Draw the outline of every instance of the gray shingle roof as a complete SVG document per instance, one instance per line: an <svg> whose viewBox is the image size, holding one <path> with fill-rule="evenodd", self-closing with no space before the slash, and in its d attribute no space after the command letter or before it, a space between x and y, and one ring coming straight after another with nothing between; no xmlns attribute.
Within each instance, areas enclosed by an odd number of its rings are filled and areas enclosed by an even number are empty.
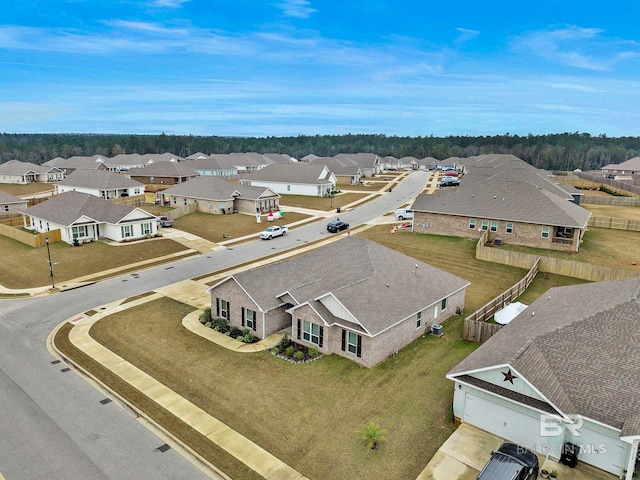
<svg viewBox="0 0 640 480"><path fill-rule="evenodd" d="M32 207L19 211L21 213L62 225L70 226L80 218L86 216L100 223L117 224L122 221L135 210L141 211L151 219L155 217L149 213L135 207L114 203L92 195L74 191L70 191L53 197Z"/></svg>
<svg viewBox="0 0 640 480"><path fill-rule="evenodd" d="M262 187L256 187L241 185L235 185L221 178L213 176L201 176L178 185L173 186L163 191L163 195L175 195L189 198L218 201L230 201L237 197L255 200L265 197L278 197L280 196L268 188Z"/></svg>
<svg viewBox="0 0 640 480"><path fill-rule="evenodd" d="M567 415L579 414L617 428L634 428L640 408L640 276L629 279L553 288L537 300L522 313L453 369L449 374L454 376L506 364L515 369Z"/></svg>
<svg viewBox="0 0 640 480"><path fill-rule="evenodd" d="M55 167L44 165L39 165L29 162L24 162L16 160L10 160L10 161L0 164L0 174L15 175L22 175L31 172L38 174L41 173L48 173L54 169L59 170Z"/></svg>
<svg viewBox="0 0 640 480"><path fill-rule="evenodd" d="M67 158L57 157L42 164L44 165L53 166L63 169L97 169L109 159L107 157L99 155L92 156L74 156Z"/></svg>
<svg viewBox="0 0 640 480"><path fill-rule="evenodd" d="M180 163L163 161L164 162L155 162L141 168L139 167L130 168L125 174L129 177L133 176L144 177L172 177L176 178L189 177L196 177L200 174L189 166L188 162L184 162Z"/></svg>
<svg viewBox="0 0 640 480"><path fill-rule="evenodd" d="M269 310L279 306L280 300L276 297L288 291L300 304L308 302L318 310L323 311L317 304L317 298L327 294L335 296L355 317L371 335L375 335L424 308L467 286L469 282L463 279L368 240L355 237L348 236L342 239L295 258L253 269L233 275L236 281L247 291L263 310ZM330 324L333 319L326 319Z"/></svg>
<svg viewBox="0 0 640 480"><path fill-rule="evenodd" d="M319 164L296 163L288 164L281 164L280 163L270 165L258 171L253 172L245 178L250 181L256 180L283 183L308 184L327 184L329 175L321 177L323 171L326 166Z"/></svg>
<svg viewBox="0 0 640 480"><path fill-rule="evenodd" d="M19 204L26 204L27 200L10 194L2 191L0 191L0 205Z"/></svg>
<svg viewBox="0 0 640 480"><path fill-rule="evenodd" d="M635 157L625 161L619 164L611 164L604 167L602 169L623 170L631 170L640 171L640 155L639 157Z"/></svg>
<svg viewBox="0 0 640 480"><path fill-rule="evenodd" d="M573 198L570 193L539 174L537 170L516 157L509 155L487 155L468 159L464 166L470 171L461 180L460 187L454 190L440 190L434 195L419 195L413 205L413 209L424 212L465 216L471 218L489 219L578 228L586 228L591 212L571 202Z"/></svg>
<svg viewBox="0 0 640 480"><path fill-rule="evenodd" d="M77 169L63 180L59 182L59 185L74 187L80 187L100 189L105 190L138 187L144 188L144 184L128 178L118 173L105 170L93 170Z"/></svg>

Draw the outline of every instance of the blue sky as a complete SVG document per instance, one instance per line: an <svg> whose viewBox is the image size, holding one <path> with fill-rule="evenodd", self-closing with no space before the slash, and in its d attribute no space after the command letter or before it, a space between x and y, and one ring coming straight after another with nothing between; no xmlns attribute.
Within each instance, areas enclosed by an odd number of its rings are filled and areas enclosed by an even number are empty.
<svg viewBox="0 0 640 480"><path fill-rule="evenodd" d="M514 0L438 2L422 0L266 0L13 0L4 5L0 17L0 131L14 133L108 133L267 136L366 133L406 136L491 135L508 133L521 135L572 132L604 133L609 136L640 136L640 3L636 0L601 2L589 0L518 2Z"/></svg>

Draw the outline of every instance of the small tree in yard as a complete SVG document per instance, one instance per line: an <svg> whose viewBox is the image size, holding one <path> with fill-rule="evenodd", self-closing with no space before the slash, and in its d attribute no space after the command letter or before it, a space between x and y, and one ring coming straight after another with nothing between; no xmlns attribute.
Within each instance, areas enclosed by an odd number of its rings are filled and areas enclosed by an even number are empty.
<svg viewBox="0 0 640 480"><path fill-rule="evenodd" d="M365 444L365 448L372 450L376 450L378 446L381 442L387 441L386 434L387 434L387 430L381 428L373 422L369 422L358 432Z"/></svg>

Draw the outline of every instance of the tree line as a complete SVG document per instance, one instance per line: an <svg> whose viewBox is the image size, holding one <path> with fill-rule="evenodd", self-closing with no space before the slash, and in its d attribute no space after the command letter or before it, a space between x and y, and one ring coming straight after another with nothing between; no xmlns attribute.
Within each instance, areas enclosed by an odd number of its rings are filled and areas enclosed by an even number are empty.
<svg viewBox="0 0 640 480"><path fill-rule="evenodd" d="M594 137L588 133L574 133L520 136L508 134L492 136L402 137L379 134L360 134L275 137L240 137L173 135L162 133L158 135L76 134L0 134L0 163L12 160L26 161L40 164L56 157L103 155L109 157L124 153L155 154L166 152L183 157L199 152L210 154L242 153L249 152L287 154L299 159L310 154L321 156L333 156L340 153L374 153L381 157L392 156L396 158L409 157L421 158L430 157L441 160L451 157L466 157L491 153L512 154L538 168L553 170L593 170L612 163L619 163L640 155L640 137L608 137L603 134Z"/></svg>

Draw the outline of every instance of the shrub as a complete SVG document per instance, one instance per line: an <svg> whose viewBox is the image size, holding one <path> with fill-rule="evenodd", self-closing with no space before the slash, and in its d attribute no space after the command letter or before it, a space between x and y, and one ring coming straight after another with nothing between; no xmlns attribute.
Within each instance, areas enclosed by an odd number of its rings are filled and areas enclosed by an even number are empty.
<svg viewBox="0 0 640 480"><path fill-rule="evenodd" d="M212 324L214 329L217 327L218 331L223 331L227 328L228 324L228 320L227 319L218 317L218 318L212 320Z"/></svg>
<svg viewBox="0 0 640 480"><path fill-rule="evenodd" d="M288 347L291 345L291 340L286 336L288 335L284 335L280 342L277 344L275 348L277 353L283 353L286 349Z"/></svg>
<svg viewBox="0 0 640 480"><path fill-rule="evenodd" d="M244 338L241 334L240 336L237 336L236 339L237 340L241 342L244 342Z"/></svg>
<svg viewBox="0 0 640 480"><path fill-rule="evenodd" d="M255 339L254 335L250 333L246 333L248 334L244 335L244 340L242 340L246 343L253 343Z"/></svg>
<svg viewBox="0 0 640 480"><path fill-rule="evenodd" d="M245 336L250 334L250 330L248 328L244 328L242 331L242 335Z"/></svg>
<svg viewBox="0 0 640 480"><path fill-rule="evenodd" d="M211 308L205 308L203 312L200 316L199 319L202 324L206 324L206 323L211 321L212 320L211 315Z"/></svg>
<svg viewBox="0 0 640 480"><path fill-rule="evenodd" d="M318 349L314 348L309 348L308 352L308 356L311 358L315 358L319 356L320 353Z"/></svg>
<svg viewBox="0 0 640 480"><path fill-rule="evenodd" d="M230 335L235 338L241 335L241 329L236 326L232 326L230 329Z"/></svg>
<svg viewBox="0 0 640 480"><path fill-rule="evenodd" d="M303 360L305 356L304 352L299 350L294 353L293 358L298 361L302 361Z"/></svg>
<svg viewBox="0 0 640 480"><path fill-rule="evenodd" d="M291 345L285 348L285 355L289 357L293 356L295 352L295 347Z"/></svg>
<svg viewBox="0 0 640 480"><path fill-rule="evenodd" d="M204 325L209 328L211 328L212 324L209 320L208 323L207 321Z"/></svg>

